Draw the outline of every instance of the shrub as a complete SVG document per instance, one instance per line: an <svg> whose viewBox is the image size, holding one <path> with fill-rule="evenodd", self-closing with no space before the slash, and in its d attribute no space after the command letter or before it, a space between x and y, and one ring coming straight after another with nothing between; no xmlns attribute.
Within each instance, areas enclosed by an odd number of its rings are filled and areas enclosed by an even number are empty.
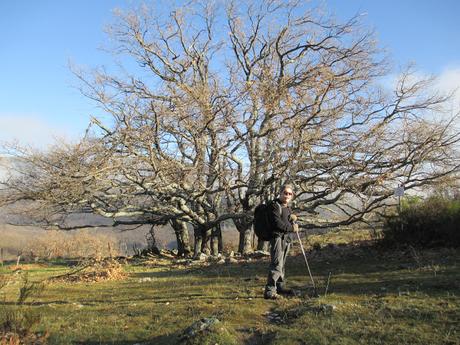
<svg viewBox="0 0 460 345"><path fill-rule="evenodd" d="M460 199L450 199L437 196L433 196L425 200L418 200L413 198L402 203L401 211L399 215L388 217L384 226L383 237L383 241L392 244L410 245L422 247L447 246L452 246L456 247L460 246L460 233L459 229L460 219Z"/></svg>
<svg viewBox="0 0 460 345"><path fill-rule="evenodd" d="M24 305L27 300L33 297L36 297L42 293L45 287L44 282L34 282L30 281L27 274L23 274L19 288L19 295L15 303L9 304L4 301L0 305L0 345L41 344L47 344L48 332L38 333L33 331L41 322L42 316L41 312ZM0 282L4 282L0 285L0 289L7 285L12 281L12 277L4 275L0 275Z"/></svg>

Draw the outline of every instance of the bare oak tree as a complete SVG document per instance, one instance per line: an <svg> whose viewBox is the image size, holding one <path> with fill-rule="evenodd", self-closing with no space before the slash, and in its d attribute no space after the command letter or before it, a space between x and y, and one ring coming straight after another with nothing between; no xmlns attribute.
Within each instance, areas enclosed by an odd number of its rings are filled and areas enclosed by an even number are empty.
<svg viewBox="0 0 460 345"><path fill-rule="evenodd" d="M112 74L101 68L87 74L74 67L74 72L82 82L82 92L100 105L111 120L93 120L93 132L76 145L58 146L41 156L15 150L28 163L27 169L4 183L3 203L25 199L39 201L51 208L53 217L85 209L123 222L160 224L170 220L183 252L187 252L187 223L195 229L195 255L207 250L218 253L220 226L224 220L232 219L240 234L239 251L245 253L252 250L251 236L252 214L255 205L275 197L282 182L290 181L297 186L297 207L303 228L329 227L368 220L370 214L388 203L397 185L410 189L432 183L459 170L459 158L455 148L460 136L451 130L451 121L436 121L435 116L446 111L444 107L450 95L438 95L430 86L430 80L419 80L411 68L401 73L392 92L380 84L390 69L371 33L362 28L357 16L344 24L294 1L261 1L235 4L231 2L222 8L211 2L195 2L167 13L151 6L118 13L116 22L108 30L114 43L113 51L121 56L120 61L134 61L137 65Z"/></svg>

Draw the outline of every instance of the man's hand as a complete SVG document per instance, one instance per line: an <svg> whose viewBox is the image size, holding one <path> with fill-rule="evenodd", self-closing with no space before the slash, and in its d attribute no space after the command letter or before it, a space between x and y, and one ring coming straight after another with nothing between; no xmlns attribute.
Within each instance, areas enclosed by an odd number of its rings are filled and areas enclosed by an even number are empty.
<svg viewBox="0 0 460 345"><path fill-rule="evenodd" d="M296 224L293 224L293 232L298 232L299 231L299 227L298 224L294 223Z"/></svg>
<svg viewBox="0 0 460 345"><path fill-rule="evenodd" d="M297 216L295 214L291 214L289 217L289 220L293 223L295 223L297 220Z"/></svg>

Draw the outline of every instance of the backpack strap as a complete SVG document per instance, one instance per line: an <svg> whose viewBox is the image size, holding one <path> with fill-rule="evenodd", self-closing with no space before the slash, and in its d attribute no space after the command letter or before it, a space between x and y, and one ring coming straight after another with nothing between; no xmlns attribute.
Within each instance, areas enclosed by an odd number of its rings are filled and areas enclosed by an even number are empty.
<svg viewBox="0 0 460 345"><path fill-rule="evenodd" d="M282 214L282 208L281 204L279 204L276 200L275 198L272 202L276 204L278 206L280 217Z"/></svg>

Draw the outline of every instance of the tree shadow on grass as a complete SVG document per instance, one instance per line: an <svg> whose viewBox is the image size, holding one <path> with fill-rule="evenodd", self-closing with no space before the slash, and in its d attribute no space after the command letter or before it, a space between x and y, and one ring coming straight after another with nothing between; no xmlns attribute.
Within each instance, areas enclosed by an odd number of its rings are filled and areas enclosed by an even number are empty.
<svg viewBox="0 0 460 345"><path fill-rule="evenodd" d="M446 258L442 253L437 257L432 256L428 259L424 259L422 255L418 256L409 250L386 250L375 244L365 243L361 245L343 245L326 247L320 250L311 250L306 253L313 274L332 271L350 274L367 274L381 272L419 268L424 265L440 264L449 266L455 264L460 256L460 250ZM236 263L226 264L212 264L208 266L202 266L186 268L172 268L166 271L136 273L131 276L137 277L150 277L159 278L182 277L193 275L212 278L225 276L230 277L250 278L256 275L267 276L269 262L268 258L258 259L251 258L251 261L242 260ZM297 247L288 257L286 267L289 274L305 274L306 270L304 258Z"/></svg>
<svg viewBox="0 0 460 345"><path fill-rule="evenodd" d="M108 341L94 340L89 339L87 340L77 342L73 342L73 344L78 345L133 345L137 344L148 345L171 345L178 344L176 345L184 344L184 341L181 340L181 332L177 332L167 335L162 335L146 339L139 339L135 341L129 340ZM259 331L253 331L250 335L244 338L241 344L248 345L262 345L271 343L275 337L276 333L263 333Z"/></svg>
<svg viewBox="0 0 460 345"><path fill-rule="evenodd" d="M106 340L108 341L100 340L96 340L88 339L83 341L73 342L73 344L78 345L136 345L134 344L141 345L166 345L181 344L180 337L180 332L176 332L168 335L155 336L151 338L132 340L122 340L124 339L116 340Z"/></svg>
<svg viewBox="0 0 460 345"><path fill-rule="evenodd" d="M423 272L418 274L405 277L403 273L397 277L385 277L385 275L378 281L348 282L332 283L328 293L352 295L384 295L388 294L395 295L409 295L413 293L423 293L432 296L445 296L449 293L454 294L460 293L460 285L459 280L449 276L435 276Z"/></svg>
<svg viewBox="0 0 460 345"><path fill-rule="evenodd" d="M25 302L21 304L17 304L17 302L2 301L0 302L0 306L37 306L58 305L68 305L72 304L72 302L57 300L52 300L54 301L39 302L41 301L29 302Z"/></svg>
<svg viewBox="0 0 460 345"><path fill-rule="evenodd" d="M312 251L307 254L309 264L318 287L318 293L324 294L328 273L331 272L331 280L328 289L328 293L349 294L398 294L410 292L421 292L436 296L444 294L448 292L459 293L460 285L454 281L460 281L460 270L455 260L458 259L458 251L452 251L449 257L444 257L441 252L438 257L435 250L428 259L420 255L421 259L408 252L382 250L381 248L367 245L363 246L347 246L326 248L320 251ZM209 279L223 279L227 278L234 284L251 287L264 286L268 267L268 260L253 260L249 262L243 262L221 265L212 265L204 267L156 272L135 273L134 277L168 278L193 279L193 286L198 287L210 284ZM287 279L295 282L304 281L307 286L311 286L310 280L303 256L298 254L288 257L287 263ZM444 267L438 272L436 267L438 263Z"/></svg>
<svg viewBox="0 0 460 345"><path fill-rule="evenodd" d="M70 259L58 258L50 260L42 259L37 261L29 259L22 259L19 263L19 268L22 265L42 265L45 267L71 267L79 265L82 261L82 259L76 259L78 258ZM9 266L16 266L18 260L7 260L3 262L3 267L7 268Z"/></svg>
<svg viewBox="0 0 460 345"><path fill-rule="evenodd" d="M264 333L260 331L256 330L251 333L251 335L244 340L244 345L264 345L269 344L274 340L276 336L276 332L268 332Z"/></svg>
<svg viewBox="0 0 460 345"><path fill-rule="evenodd" d="M224 277L230 278L235 277L249 278L261 273L262 272L265 277L266 272L268 269L268 262L264 261L254 261L250 262L243 262L231 264L212 264L209 266L194 267L182 269L171 269L167 271L135 272L131 274L131 277L140 278L169 278L190 277L192 276L209 278Z"/></svg>

